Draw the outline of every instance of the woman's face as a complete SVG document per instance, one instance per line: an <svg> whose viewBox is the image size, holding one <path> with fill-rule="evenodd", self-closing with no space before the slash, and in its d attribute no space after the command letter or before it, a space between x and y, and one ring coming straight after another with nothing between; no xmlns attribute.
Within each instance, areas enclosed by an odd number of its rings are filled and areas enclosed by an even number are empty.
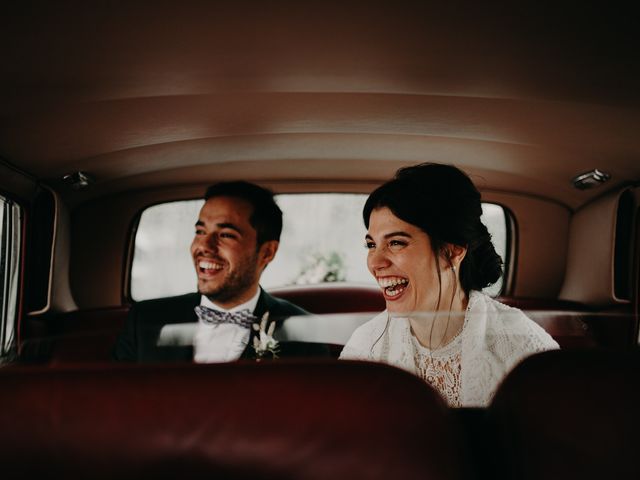
<svg viewBox="0 0 640 480"><path fill-rule="evenodd" d="M372 211L366 241L368 252L367 264L370 271L382 289L388 312L405 313L420 311L435 311L439 293L439 284L436 266L436 258L432 250L429 236L419 228L398 218L386 206ZM441 261L441 272L446 268L446 264Z"/></svg>

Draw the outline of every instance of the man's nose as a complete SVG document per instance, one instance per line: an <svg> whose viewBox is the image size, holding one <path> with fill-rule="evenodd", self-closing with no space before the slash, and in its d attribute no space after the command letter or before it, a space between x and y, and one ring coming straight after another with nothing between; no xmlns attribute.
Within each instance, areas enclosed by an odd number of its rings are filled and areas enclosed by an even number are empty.
<svg viewBox="0 0 640 480"><path fill-rule="evenodd" d="M217 251L218 247L219 237L214 234L209 234L196 237L197 245L202 249L213 252Z"/></svg>

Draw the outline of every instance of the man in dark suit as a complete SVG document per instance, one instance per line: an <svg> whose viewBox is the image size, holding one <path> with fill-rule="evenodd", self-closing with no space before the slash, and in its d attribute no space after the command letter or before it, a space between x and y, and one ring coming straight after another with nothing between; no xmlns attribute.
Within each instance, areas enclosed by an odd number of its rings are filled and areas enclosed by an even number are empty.
<svg viewBox="0 0 640 480"><path fill-rule="evenodd" d="M272 348L264 349L270 332L276 338L284 320L291 316L309 314L301 308L284 300L273 297L259 287L260 276L277 252L282 225L282 213L269 190L246 182L223 182L208 187L204 203L195 226L195 236L190 248L197 276L198 293L139 302L132 307L123 331L117 339L113 354L115 360L145 362L172 361L194 361L202 363L238 360L242 358L260 358L296 356L328 356L328 349L323 345L289 342L281 342L274 353ZM183 335L170 335L176 332L182 331Z"/></svg>

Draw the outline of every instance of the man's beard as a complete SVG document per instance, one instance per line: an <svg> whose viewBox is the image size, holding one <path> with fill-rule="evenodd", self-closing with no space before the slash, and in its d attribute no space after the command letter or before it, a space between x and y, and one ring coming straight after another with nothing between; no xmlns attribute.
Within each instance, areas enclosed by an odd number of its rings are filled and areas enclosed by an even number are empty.
<svg viewBox="0 0 640 480"><path fill-rule="evenodd" d="M207 291L199 291L204 295L213 302L227 303L242 295L253 286L256 277L257 267L258 253L256 253L239 264L236 269L230 271L221 284L217 288Z"/></svg>

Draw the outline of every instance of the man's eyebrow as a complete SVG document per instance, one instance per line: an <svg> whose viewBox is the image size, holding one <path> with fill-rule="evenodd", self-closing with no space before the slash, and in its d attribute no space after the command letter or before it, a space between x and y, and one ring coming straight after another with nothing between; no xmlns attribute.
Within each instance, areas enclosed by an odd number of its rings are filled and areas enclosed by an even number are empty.
<svg viewBox="0 0 640 480"><path fill-rule="evenodd" d="M221 229L230 229L235 231L240 234L242 234L243 233L241 229L235 225L231 223L220 223L216 224L216 226Z"/></svg>
<svg viewBox="0 0 640 480"><path fill-rule="evenodd" d="M239 234L243 234L242 230L238 227L232 223L219 223L215 225L220 229L230 229L235 231L239 233ZM195 223L195 227L204 227L205 223L201 220L199 220Z"/></svg>
<svg viewBox="0 0 640 480"><path fill-rule="evenodd" d="M397 236L409 238L413 238L412 237L409 233L401 231L395 231L397 232L392 232L384 235L383 238L386 239ZM367 233L365 236L365 240L373 240L373 239L370 234Z"/></svg>

